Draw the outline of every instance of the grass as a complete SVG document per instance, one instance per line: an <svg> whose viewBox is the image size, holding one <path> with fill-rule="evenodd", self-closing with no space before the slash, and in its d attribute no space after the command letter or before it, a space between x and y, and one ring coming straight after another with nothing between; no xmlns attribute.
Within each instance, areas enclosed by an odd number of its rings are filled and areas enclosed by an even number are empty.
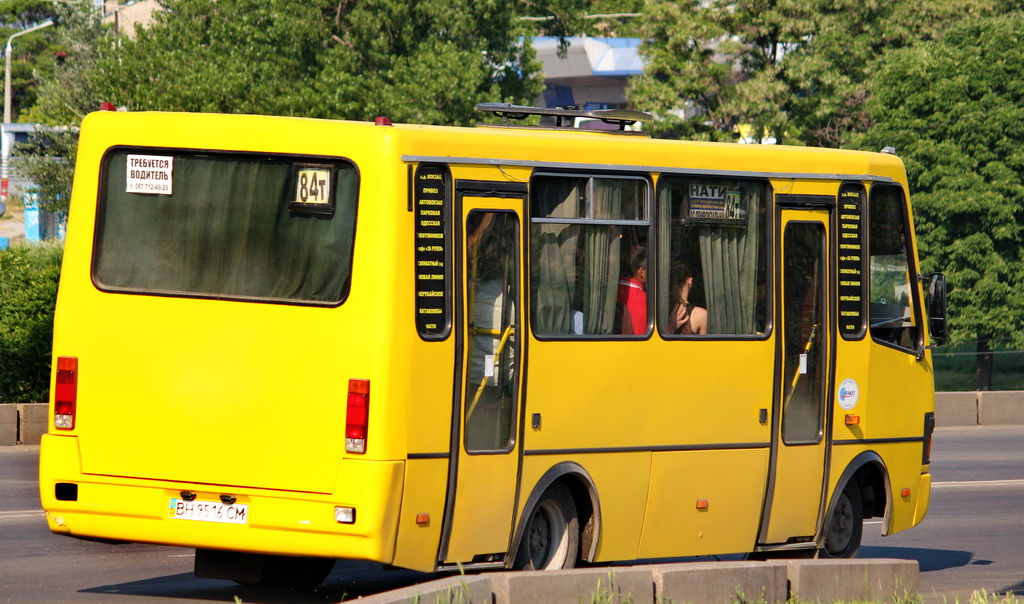
<svg viewBox="0 0 1024 604"><path fill-rule="evenodd" d="M967 346L956 348L944 346L932 352L935 369L936 390L941 391L973 391L976 360L973 347ZM1024 351L1008 350L996 350L993 355L992 390L1024 390Z"/></svg>

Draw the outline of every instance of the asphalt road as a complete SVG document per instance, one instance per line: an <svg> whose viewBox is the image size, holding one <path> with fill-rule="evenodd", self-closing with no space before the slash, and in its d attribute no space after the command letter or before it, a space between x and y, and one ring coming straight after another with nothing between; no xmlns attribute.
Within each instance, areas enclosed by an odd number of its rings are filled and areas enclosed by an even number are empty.
<svg viewBox="0 0 1024 604"><path fill-rule="evenodd" d="M283 592L242 586L226 581L195 578L192 550L139 544L112 544L82 541L50 534L39 509L36 479L38 447L0 447L0 602L140 602L203 601L234 602L237 595L243 602L335 602L431 579L430 575L401 571L385 571L377 564L340 562L324 585L311 592ZM889 537L881 537L879 522L868 521L860 557L913 559L921 565L920 589L927 602L967 601L973 591L1024 595L1024 441L1024 426L1004 427L938 428L933 449L933 492L930 512L923 525Z"/></svg>
<svg viewBox="0 0 1024 604"><path fill-rule="evenodd" d="M879 536L880 527L866 526L861 557L913 559L919 561L921 594L930 601L943 602L966 601L972 592L983 590L989 594L1010 592L1024 596L1024 495L1024 426L959 427L936 429L932 459L933 488L929 514L919 527L887 537Z"/></svg>

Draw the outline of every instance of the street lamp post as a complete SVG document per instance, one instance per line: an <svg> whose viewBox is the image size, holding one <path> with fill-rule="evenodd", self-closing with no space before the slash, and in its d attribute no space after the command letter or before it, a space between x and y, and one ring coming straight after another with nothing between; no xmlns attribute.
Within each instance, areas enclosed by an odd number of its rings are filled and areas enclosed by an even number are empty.
<svg viewBox="0 0 1024 604"><path fill-rule="evenodd" d="M12 93L11 89L12 51L12 41L17 37L54 25L54 21L49 19L34 26L15 33L8 38L4 49L5 63L4 117L3 129L2 156L0 160L0 206L5 206L8 200L9 188L9 162L12 144L7 132L7 125L11 123Z"/></svg>

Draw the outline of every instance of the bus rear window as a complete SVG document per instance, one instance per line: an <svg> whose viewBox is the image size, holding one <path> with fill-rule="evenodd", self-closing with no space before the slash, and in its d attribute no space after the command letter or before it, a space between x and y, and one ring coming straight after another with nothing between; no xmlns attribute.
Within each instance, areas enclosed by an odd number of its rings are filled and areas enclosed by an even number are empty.
<svg viewBox="0 0 1024 604"><path fill-rule="evenodd" d="M93 275L95 283L103 290L197 297L249 299L323 305L341 304L349 288L359 174L351 163L335 159L309 158L169 150L117 149L106 156L101 181Z"/></svg>

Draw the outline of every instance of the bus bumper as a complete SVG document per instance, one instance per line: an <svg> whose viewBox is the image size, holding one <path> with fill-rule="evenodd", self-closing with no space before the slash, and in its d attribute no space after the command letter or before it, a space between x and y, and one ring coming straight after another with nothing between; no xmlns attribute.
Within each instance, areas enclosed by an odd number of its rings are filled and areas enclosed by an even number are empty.
<svg viewBox="0 0 1024 604"><path fill-rule="evenodd" d="M40 496L49 527L55 533L79 537L270 554L370 560L390 564L393 558L404 473L404 461L343 460L332 494L291 492L243 487L196 484L82 474L77 437L48 434L42 437L40 456ZM180 499L182 491L195 492L197 501L218 500L222 494L230 493L245 510L245 523L232 523L179 519L173 514L172 500ZM336 520L336 506L354 508L354 522L344 524Z"/></svg>

